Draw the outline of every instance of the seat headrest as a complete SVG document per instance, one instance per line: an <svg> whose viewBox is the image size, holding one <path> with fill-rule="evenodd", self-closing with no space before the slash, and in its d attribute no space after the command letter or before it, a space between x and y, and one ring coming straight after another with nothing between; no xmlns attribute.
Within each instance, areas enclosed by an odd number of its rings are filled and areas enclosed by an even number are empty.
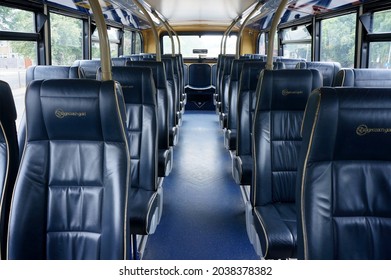
<svg viewBox="0 0 391 280"><path fill-rule="evenodd" d="M27 69L26 74L26 82L27 84L33 80L54 79L79 78L78 77L77 68L73 67L65 66L42 65L39 65L35 66L31 66Z"/></svg>
<svg viewBox="0 0 391 280"><path fill-rule="evenodd" d="M112 79L120 83L125 102L125 103L150 104L152 105L156 104L156 90L151 68L145 67L136 67L116 66L112 66ZM99 67L98 74L98 80L101 80L101 70Z"/></svg>
<svg viewBox="0 0 391 280"><path fill-rule="evenodd" d="M167 83L166 74L163 62L149 61L127 61L125 66L138 67L148 67L152 69L153 76L155 81L156 88L159 89L166 89L167 87Z"/></svg>
<svg viewBox="0 0 391 280"><path fill-rule="evenodd" d="M391 69L358 69L342 68L337 74L335 86L339 86L362 87L391 87Z"/></svg>
<svg viewBox="0 0 391 280"><path fill-rule="evenodd" d="M74 67L78 67L79 69L79 78L90 79L96 79L97 70L101 65L101 64L100 60L78 60L74 62L72 66Z"/></svg>
<svg viewBox="0 0 391 280"><path fill-rule="evenodd" d="M333 86L335 82L335 78L337 74L341 69L341 64L337 62L321 62L315 61L317 62L302 62L298 63L296 67L300 69L316 69L320 71L323 77L323 85L326 86Z"/></svg>
<svg viewBox="0 0 391 280"><path fill-rule="evenodd" d="M26 111L27 133L27 142L31 141L48 140L73 140L102 141L123 142L123 139L118 135L122 135L125 118L125 114L122 95L120 87L115 81L103 81L72 79L55 79L51 80L41 80L33 81L26 90Z"/></svg>
<svg viewBox="0 0 391 280"><path fill-rule="evenodd" d="M312 133L312 143L310 161L348 160L391 160L391 89L385 88L322 88L315 91L310 97L304 119L302 135L303 133L303 139L309 139Z"/></svg>
<svg viewBox="0 0 391 280"><path fill-rule="evenodd" d="M260 87L260 97L262 101L260 104L259 110L304 110L306 106L306 103L310 94L313 90L322 86L322 77L318 70L312 69L284 69L282 70L263 70L259 79Z"/></svg>
<svg viewBox="0 0 391 280"><path fill-rule="evenodd" d="M242 71L240 79L241 79L241 91L246 90L254 90L256 89L260 73L266 66L266 62L261 61L247 60L249 61L245 61L242 67ZM284 64L280 62L275 62L274 61L273 66L275 70L282 69L284 68Z"/></svg>
<svg viewBox="0 0 391 280"><path fill-rule="evenodd" d="M231 77L231 81L237 81L240 79L240 75L242 71L244 63L247 61L249 61L249 59L236 59L232 61Z"/></svg>

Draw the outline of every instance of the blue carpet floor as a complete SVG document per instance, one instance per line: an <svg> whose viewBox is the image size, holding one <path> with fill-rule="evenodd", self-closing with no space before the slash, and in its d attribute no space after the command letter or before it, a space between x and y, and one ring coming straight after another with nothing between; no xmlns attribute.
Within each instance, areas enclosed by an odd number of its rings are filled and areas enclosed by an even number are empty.
<svg viewBox="0 0 391 280"><path fill-rule="evenodd" d="M223 146L223 134L218 123L218 116L212 111L186 111L183 117L183 124L180 128L179 144L174 148L174 163L172 173L165 178L163 184L164 202L162 219L154 234L149 237L143 256L145 260L227 260L259 259L249 241L246 233L244 205L239 186L233 181L231 173L231 161L229 153Z"/></svg>

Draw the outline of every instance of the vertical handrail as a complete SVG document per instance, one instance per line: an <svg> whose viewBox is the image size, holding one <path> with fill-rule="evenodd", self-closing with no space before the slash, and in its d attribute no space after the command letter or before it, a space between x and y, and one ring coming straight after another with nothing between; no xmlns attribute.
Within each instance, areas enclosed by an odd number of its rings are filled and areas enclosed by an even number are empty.
<svg viewBox="0 0 391 280"><path fill-rule="evenodd" d="M89 0L89 3L92 10L97 27L99 36L100 53L101 63L102 79L103 81L112 80L111 65L111 58L109 41L106 24L101 7L100 8L99 0Z"/></svg>
<svg viewBox="0 0 391 280"><path fill-rule="evenodd" d="M266 69L271 70L273 69L273 58L274 42L275 34L277 30L278 22L279 24L282 15L287 5L288 1L289 0L281 0L281 1L274 15L269 33L269 39L267 52L267 56Z"/></svg>
<svg viewBox="0 0 391 280"><path fill-rule="evenodd" d="M258 11L261 6L264 5L263 1L261 1L257 3L257 4L247 17L245 19L241 27L240 28L237 40L236 51L235 58L238 59L239 59L240 55L240 48L243 31L249 20L254 14L257 10Z"/></svg>
<svg viewBox="0 0 391 280"><path fill-rule="evenodd" d="M220 49L220 54L225 54L223 47L224 49L224 44L226 36L227 36L237 22L237 19L236 19L234 20L233 20L224 33L221 40Z"/></svg>
<svg viewBox="0 0 391 280"><path fill-rule="evenodd" d="M146 17L151 26L152 31L154 36L156 47L156 61L160 62L161 60L160 42L159 39L157 30L155 25L151 17L148 12L142 4L137 0L133 0L134 3L136 4Z"/></svg>
<svg viewBox="0 0 391 280"><path fill-rule="evenodd" d="M164 26L168 33L169 37L171 41L171 54L174 58L175 54L175 46L173 36L169 27L166 21L165 21L160 17L156 11L157 10L152 10L151 12L154 16L160 20L160 21Z"/></svg>
<svg viewBox="0 0 391 280"><path fill-rule="evenodd" d="M178 54L181 54L181 47L180 40L178 35L171 25L169 23L166 19L165 22L171 30L172 32L176 37L178 44Z"/></svg>
<svg viewBox="0 0 391 280"><path fill-rule="evenodd" d="M230 29L227 33L224 39L223 52L224 56L226 53L226 48L227 40L229 36L229 35L232 31L233 27L242 19L242 15L238 16L234 22L234 23Z"/></svg>

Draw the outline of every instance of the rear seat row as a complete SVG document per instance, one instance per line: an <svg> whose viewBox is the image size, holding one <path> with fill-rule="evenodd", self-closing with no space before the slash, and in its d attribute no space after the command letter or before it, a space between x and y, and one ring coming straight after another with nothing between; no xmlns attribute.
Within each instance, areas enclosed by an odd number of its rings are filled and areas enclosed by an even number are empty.
<svg viewBox="0 0 391 280"><path fill-rule="evenodd" d="M137 251L139 238L137 236L144 236L153 233L161 217L163 204L163 197L162 183L163 177L168 176L172 168L173 162L173 148L178 140L178 116L170 118L168 113L171 107L169 102L173 100L169 98L169 91L173 93L178 89L179 77L177 81L172 80L171 88L167 87L165 63L149 61L136 61L126 60L126 66L112 66L112 79L118 81L122 88L126 118L124 118L126 137L129 144L130 168L130 177L131 187L128 195L131 202L128 207L130 225L128 232L132 235L133 243L133 258L139 257ZM29 68L26 75L27 82L31 84L36 80L53 79L73 79L81 77L88 80L100 79L100 61L77 61L73 67L53 66L37 66ZM6 259L7 224L13 186L11 182L7 182L7 186L3 185L2 191L0 192L3 203L1 205L1 259ZM11 151L18 154L16 161L23 160L22 154L28 138L27 131L26 119L24 115L19 128L19 143L16 143L16 129L14 129L14 144L8 140L5 148L13 147ZM11 91L4 90L8 95L12 97ZM15 125L16 115L10 123ZM16 178L7 175L8 181ZM10 155L6 155L3 160L9 160ZM16 173L18 167L10 169ZM21 147L21 153L18 152L17 147ZM77 96L83 96L82 92ZM81 101L83 97L78 97ZM27 109L29 104L25 104ZM4 166L13 166L9 164Z"/></svg>
<svg viewBox="0 0 391 280"><path fill-rule="evenodd" d="M369 258L390 258L388 240L383 231L390 232L391 226L387 219L391 213L388 201L391 185L390 181L383 178L389 164L378 162L391 160L379 150L388 151L387 128L391 126L391 93L389 89L379 89L379 87L391 88L391 71L376 69L342 69L338 63L301 62L296 65L298 69L264 70L264 63L257 61L232 61L230 81L227 85L231 103L236 101L232 94L237 92L237 106L230 107L225 134L224 143L232 156L232 176L243 189L247 200L246 209L246 221L248 236L258 254L266 259L279 259L298 258L302 259ZM241 69L240 79L237 83L238 64ZM377 208L375 201L384 201ZM361 234L352 234L354 228ZM363 170L373 170L370 175ZM353 249L357 244L361 244L360 248ZM359 191L353 189L359 187L364 188ZM375 218L365 219L368 215Z"/></svg>

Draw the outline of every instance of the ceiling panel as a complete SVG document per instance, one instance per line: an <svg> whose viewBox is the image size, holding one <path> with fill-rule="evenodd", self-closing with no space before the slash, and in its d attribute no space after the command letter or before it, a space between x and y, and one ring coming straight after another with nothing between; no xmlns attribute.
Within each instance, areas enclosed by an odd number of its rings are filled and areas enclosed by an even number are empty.
<svg viewBox="0 0 391 280"><path fill-rule="evenodd" d="M187 24L187 25L195 23L202 24L215 24L228 25L234 19L253 4L258 0L163 0L145 0L148 4L162 14L172 25Z"/></svg>

